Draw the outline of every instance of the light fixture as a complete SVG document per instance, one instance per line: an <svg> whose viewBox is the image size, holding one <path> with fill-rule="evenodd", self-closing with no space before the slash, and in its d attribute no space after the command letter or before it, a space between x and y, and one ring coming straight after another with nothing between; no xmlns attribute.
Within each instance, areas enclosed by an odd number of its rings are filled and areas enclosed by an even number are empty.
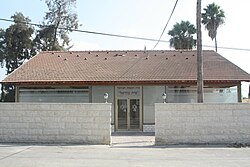
<svg viewBox="0 0 250 167"><path fill-rule="evenodd" d="M107 102L108 98L108 93L104 93L104 94L105 103L109 103Z"/></svg>
<svg viewBox="0 0 250 167"><path fill-rule="evenodd" d="M164 93L162 94L163 102L164 103L166 103L166 99L167 97L166 93Z"/></svg>

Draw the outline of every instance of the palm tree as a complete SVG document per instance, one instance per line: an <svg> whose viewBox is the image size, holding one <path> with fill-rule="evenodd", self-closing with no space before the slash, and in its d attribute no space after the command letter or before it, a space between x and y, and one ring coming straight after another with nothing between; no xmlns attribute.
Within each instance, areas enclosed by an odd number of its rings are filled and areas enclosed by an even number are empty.
<svg viewBox="0 0 250 167"><path fill-rule="evenodd" d="M194 40L193 36L196 32L195 26L188 21L181 21L181 23L176 23L173 27L173 29L168 32L169 33L167 34L171 36L170 43L170 47L172 47L178 50L179 49L192 49L195 45L196 47L196 40Z"/></svg>
<svg viewBox="0 0 250 167"><path fill-rule="evenodd" d="M217 53L217 40L216 35L217 37L217 31L218 27L224 23L224 19L225 17L224 12L219 6L214 3L211 4L210 4L203 10L206 12L202 13L202 22L205 26L205 27L208 31L209 38L210 36L212 40L215 39L215 49Z"/></svg>

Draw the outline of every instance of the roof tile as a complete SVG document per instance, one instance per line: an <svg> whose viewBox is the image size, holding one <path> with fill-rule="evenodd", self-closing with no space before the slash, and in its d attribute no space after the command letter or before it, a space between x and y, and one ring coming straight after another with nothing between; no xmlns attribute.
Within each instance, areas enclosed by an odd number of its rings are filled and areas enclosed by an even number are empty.
<svg viewBox="0 0 250 167"><path fill-rule="evenodd" d="M172 80L196 80L196 51L165 51L88 51L54 52L42 52L35 56L8 76L2 82L39 82L44 81L48 82L53 81L88 81L92 82L101 81L148 81L159 80L163 81ZM214 51L203 51L204 67L204 80L227 80L250 81L250 75Z"/></svg>

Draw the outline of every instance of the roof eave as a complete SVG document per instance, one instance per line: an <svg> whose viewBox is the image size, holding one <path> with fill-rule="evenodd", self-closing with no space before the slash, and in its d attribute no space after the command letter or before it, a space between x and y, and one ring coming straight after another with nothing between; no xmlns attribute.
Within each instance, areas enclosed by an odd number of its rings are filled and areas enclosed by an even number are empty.
<svg viewBox="0 0 250 167"><path fill-rule="evenodd" d="M1 81L0 83L4 84L23 85L110 85L133 84L176 84L195 84L197 83L196 80L190 80L192 79L188 80L140 80L136 81L130 80L132 81L127 80L123 81L122 80L118 81L59 81L61 80L57 81L33 81ZM246 82L250 82L250 79L234 80L229 80L223 79L225 80L204 80L204 83L235 83Z"/></svg>

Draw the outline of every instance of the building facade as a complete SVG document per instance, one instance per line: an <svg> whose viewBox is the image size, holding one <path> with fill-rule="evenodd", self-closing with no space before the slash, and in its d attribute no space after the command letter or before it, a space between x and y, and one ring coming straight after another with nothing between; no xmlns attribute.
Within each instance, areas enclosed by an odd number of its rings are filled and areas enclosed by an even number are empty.
<svg viewBox="0 0 250 167"><path fill-rule="evenodd" d="M112 104L111 122L115 131L154 131L155 116L154 115L154 103L194 103L197 101L196 92L196 55L195 51L86 51L82 52L41 52L11 74L2 81L3 84L14 84L16 88L16 102L55 103L105 103L104 94L108 92L108 97L107 102ZM236 103L241 101L241 81L250 81L250 75L245 72L235 65L213 51L204 51L204 103ZM161 95L165 92L165 97Z"/></svg>

